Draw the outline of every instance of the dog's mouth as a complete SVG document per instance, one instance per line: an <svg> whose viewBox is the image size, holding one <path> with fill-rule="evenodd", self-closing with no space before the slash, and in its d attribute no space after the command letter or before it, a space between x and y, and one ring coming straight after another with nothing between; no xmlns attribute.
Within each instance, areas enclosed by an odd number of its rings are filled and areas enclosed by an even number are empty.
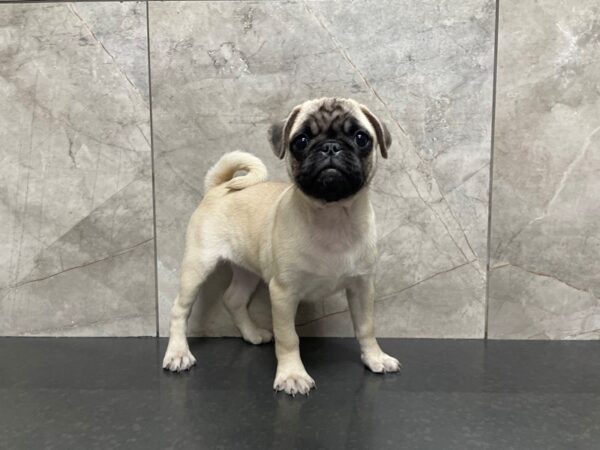
<svg viewBox="0 0 600 450"><path fill-rule="evenodd" d="M316 179L324 177L328 177L345 176L345 171L339 165L332 161L329 161L317 170L314 175Z"/></svg>
<svg viewBox="0 0 600 450"><path fill-rule="evenodd" d="M339 168L333 166L329 166L324 168L319 171L317 175L320 176L326 176L331 175L342 174L342 173Z"/></svg>
<svg viewBox="0 0 600 450"><path fill-rule="evenodd" d="M362 172L359 169L358 163L337 157L319 157L306 162L305 166L300 168L295 175L296 181L302 190L309 196L329 202L336 201L346 198L354 194L360 190L363 184Z"/></svg>
<svg viewBox="0 0 600 450"><path fill-rule="evenodd" d="M330 188L334 186L340 187L338 186L346 185L348 177L346 173L338 168L333 166L329 166L320 170L317 175L313 178L315 185L321 186L326 188Z"/></svg>

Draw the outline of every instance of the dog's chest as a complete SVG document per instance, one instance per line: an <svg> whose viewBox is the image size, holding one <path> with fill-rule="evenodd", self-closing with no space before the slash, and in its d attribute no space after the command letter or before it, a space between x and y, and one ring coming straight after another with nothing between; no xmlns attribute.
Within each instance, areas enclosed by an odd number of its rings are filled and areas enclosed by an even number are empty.
<svg viewBox="0 0 600 450"><path fill-rule="evenodd" d="M376 257L375 243L369 241L368 237L358 239L339 232L326 236L315 237L307 242L297 261L298 266L296 269L303 274L303 289L305 298L309 299L313 298L319 299L332 294L344 288L348 280L354 277L372 273Z"/></svg>

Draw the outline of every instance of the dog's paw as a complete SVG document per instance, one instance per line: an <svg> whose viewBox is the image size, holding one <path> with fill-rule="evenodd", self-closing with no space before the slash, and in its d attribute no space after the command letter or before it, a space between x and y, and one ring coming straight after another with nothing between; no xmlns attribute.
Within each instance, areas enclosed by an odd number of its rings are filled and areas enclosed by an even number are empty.
<svg viewBox="0 0 600 450"><path fill-rule="evenodd" d="M169 370L173 372L178 372L186 370L189 370L192 366L196 364L196 359L187 348L183 350L169 350L168 348L163 361L163 369Z"/></svg>
<svg viewBox="0 0 600 450"><path fill-rule="evenodd" d="M379 373L387 373L396 372L400 371L401 365L397 359L390 356L382 352L373 355L371 354L362 354L361 358L363 362L372 372Z"/></svg>
<svg viewBox="0 0 600 450"><path fill-rule="evenodd" d="M304 371L300 371L296 372L285 372L277 375L272 388L276 391L283 391L288 394L294 396L297 394L308 395L311 389L315 387L315 381Z"/></svg>
<svg viewBox="0 0 600 450"><path fill-rule="evenodd" d="M259 328L255 328L251 330L245 330L242 334L243 339L247 342L256 345L271 342L273 338L272 332L266 329Z"/></svg>

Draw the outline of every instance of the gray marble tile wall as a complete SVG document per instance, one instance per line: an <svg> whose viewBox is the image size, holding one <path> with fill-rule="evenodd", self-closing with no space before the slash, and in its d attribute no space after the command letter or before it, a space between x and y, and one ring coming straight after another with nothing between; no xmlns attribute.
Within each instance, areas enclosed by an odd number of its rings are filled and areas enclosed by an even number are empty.
<svg viewBox="0 0 600 450"><path fill-rule="evenodd" d="M496 338L541 339L598 339L600 334L600 4L594 0L566 2L556 0L540 3L501 0L497 77L497 99L493 173L489 314L489 337Z"/></svg>
<svg viewBox="0 0 600 450"><path fill-rule="evenodd" d="M168 310L175 295L187 221L201 197L204 172L225 152L240 148L256 153L266 162L274 179L285 179L285 171L267 144L267 127L305 99L324 95L351 96L370 106L389 126L395 142L389 160L381 162L373 191L379 230L381 254L378 267L376 312L380 336L482 337L484 330L486 253L495 4L488 0L433 4L410 1L359 0L350 4L340 1L268 2L150 2L150 32L154 118L159 313L161 334L168 333ZM233 335L237 333L220 300L230 274L222 269L204 290L191 318L191 334ZM351 323L344 298L336 297L301 306L297 328L304 335L352 335ZM260 287L251 305L251 312L264 326L271 320L264 286Z"/></svg>
<svg viewBox="0 0 600 450"><path fill-rule="evenodd" d="M204 173L224 152L239 148L262 157L273 179L286 179L284 168L267 147L266 129L303 99L325 95L350 96L367 104L388 124L394 139L390 159L381 162L373 189L380 239L377 287L376 320L380 336L482 338L487 328L491 338L594 338L600 329L598 201L598 85L598 9L592 0L571 5L555 0L541 4L500 0L500 12L490 238L488 228L496 2L492 0L418 2L414 0L274 1L91 2L0 5L0 91L7 100L0 102L0 228L5 239L0 242L0 331L1 335L139 335L168 334L168 310L176 293L187 220L201 198ZM205 286L190 318L190 335L238 335L219 299L231 274L222 266ZM300 306L298 328L301 335L352 335L345 299L336 296ZM271 322L266 289L260 285L251 304L251 314L265 327Z"/></svg>
<svg viewBox="0 0 600 450"><path fill-rule="evenodd" d="M0 335L151 335L155 333L154 253L146 21L146 3L112 3L0 4L0 236Z"/></svg>

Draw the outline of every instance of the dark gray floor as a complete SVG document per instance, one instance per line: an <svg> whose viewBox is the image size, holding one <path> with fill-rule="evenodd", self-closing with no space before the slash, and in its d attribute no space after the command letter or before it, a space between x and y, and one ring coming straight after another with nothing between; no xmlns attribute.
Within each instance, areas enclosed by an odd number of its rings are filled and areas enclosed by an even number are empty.
<svg viewBox="0 0 600 450"><path fill-rule="evenodd" d="M236 339L195 339L190 344L199 364L188 373L174 374L164 372L159 366L167 343L165 339L0 338L0 449L111 449L224 448L289 449L348 448L381 449L600 449L600 342L497 342L441 340L382 340L383 349L400 358L404 365L402 374L381 376L370 373L360 364L357 345L350 339L303 339L302 346L303 361L319 387L308 397L289 398L271 390L275 366L272 344L256 348Z"/></svg>

